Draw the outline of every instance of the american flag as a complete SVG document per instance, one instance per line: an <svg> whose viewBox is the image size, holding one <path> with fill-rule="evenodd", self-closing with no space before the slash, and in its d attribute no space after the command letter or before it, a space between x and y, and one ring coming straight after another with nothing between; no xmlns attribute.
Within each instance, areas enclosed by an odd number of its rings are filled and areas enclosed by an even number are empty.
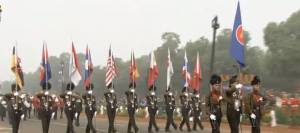
<svg viewBox="0 0 300 133"><path fill-rule="evenodd" d="M107 87L111 85L113 80L117 75L116 68L116 66L113 54L111 50L111 46L109 49L109 54L107 62L107 68L106 77L106 81L105 79L106 85Z"/></svg>

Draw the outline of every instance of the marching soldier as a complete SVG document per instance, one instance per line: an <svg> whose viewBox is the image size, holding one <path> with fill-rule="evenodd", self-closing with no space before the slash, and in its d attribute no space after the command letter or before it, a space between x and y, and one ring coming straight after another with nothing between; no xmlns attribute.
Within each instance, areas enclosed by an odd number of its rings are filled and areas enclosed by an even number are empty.
<svg viewBox="0 0 300 133"><path fill-rule="evenodd" d="M137 86L136 85L135 83L129 83L131 84L129 86L130 90L125 92L127 99L127 109L129 117L129 121L128 126L127 133L132 133L131 130L131 128L134 128L135 132L136 133L137 133L139 129L136 124L135 119L135 111L136 111L138 107L138 103L137 94L135 93L135 89L133 89Z"/></svg>
<svg viewBox="0 0 300 133"><path fill-rule="evenodd" d="M64 110L68 121L67 124L67 131L65 132L70 133L75 133L73 125L74 116L76 118L75 114L76 112L76 108L75 103L78 98L80 98L80 96L76 95L73 91L75 87L76 86L72 83L69 83L66 88L67 92L60 95L60 96L63 100L65 104Z"/></svg>
<svg viewBox="0 0 300 133"><path fill-rule="evenodd" d="M220 133L220 127L222 115L221 107L221 103L223 99L222 95L221 94L221 80L220 76L216 75L212 75L211 80L210 78L210 83L211 91L206 98L206 102L205 100L206 106L206 111L209 116L210 121L212 129L212 133Z"/></svg>
<svg viewBox="0 0 300 133"><path fill-rule="evenodd" d="M227 90L226 91L227 113L226 111L227 118L231 131L231 133L239 133L239 129L240 119L242 111L242 106L241 108L242 102L242 93L241 95L242 89L242 84L239 84L238 78L237 76L233 76L229 81L229 89Z"/></svg>
<svg viewBox="0 0 300 133"><path fill-rule="evenodd" d="M109 91L104 94L106 102L107 113L109 121L109 124L108 133L116 133L116 130L114 124L116 113L116 109L118 108L117 105L117 98L115 92L114 94L114 89L113 85L109 85L108 87Z"/></svg>
<svg viewBox="0 0 300 133"><path fill-rule="evenodd" d="M262 116L262 108L266 102L266 98L260 93L261 86L260 85L261 82L258 76L255 76L251 83L252 87L253 87L253 91L251 92L247 98L245 106L245 111L249 116L250 121L252 128L252 133L260 133L260 123Z"/></svg>
<svg viewBox="0 0 300 133"><path fill-rule="evenodd" d="M49 91L51 89L51 85L48 81L48 83L44 83L42 86L43 91L37 94L36 95L36 96L38 100L39 105L36 107L39 115L40 120L41 118L43 133L48 133L49 131L50 119L54 117L55 113L54 106L54 100L50 94Z"/></svg>
<svg viewBox="0 0 300 133"><path fill-rule="evenodd" d="M76 111L75 116L75 124L78 128L80 125L80 121L79 123L80 118L79 120L80 116L80 115L82 111L82 103L83 103L81 98L77 98L75 104L75 113ZM74 93L79 96L80 94L76 92Z"/></svg>
<svg viewBox="0 0 300 133"><path fill-rule="evenodd" d="M156 86L151 86L149 89L149 90L151 94L146 97L148 110L149 114L150 114L150 118L148 128L148 132L151 133L152 133L152 126L154 126L157 133L159 130L159 129L156 123L155 117L158 109L157 102L157 97L156 94L155 96Z"/></svg>
<svg viewBox="0 0 300 133"><path fill-rule="evenodd" d="M197 90L194 90L194 94L191 99L192 99L192 104L193 120L194 124L193 125L193 130L197 131L195 130L197 130L197 126L199 126L201 130L203 130L203 126L201 122L202 111L201 108L201 101L199 93Z"/></svg>
<svg viewBox="0 0 300 133"><path fill-rule="evenodd" d="M12 125L12 133L18 133L20 121L20 120L25 118L24 117L22 106L22 100L19 93L20 89L19 85L13 84L11 86L12 93L6 94L5 97L6 102L7 100L8 106L8 112L10 124Z"/></svg>
<svg viewBox="0 0 300 133"><path fill-rule="evenodd" d="M186 124L188 132L192 132L191 131L189 120L189 115L191 108L191 102L189 100L188 92L187 87L184 87L182 90L182 94L180 95L181 107L182 105L181 109L181 113L183 118L180 124L179 128L182 132L183 125Z"/></svg>
<svg viewBox="0 0 300 133"><path fill-rule="evenodd" d="M5 100L3 95L0 95L0 113L1 121L4 121L5 116L6 118L6 114L7 102Z"/></svg>
<svg viewBox="0 0 300 133"><path fill-rule="evenodd" d="M82 97L84 101L85 108L85 112L87 117L88 122L86 128L86 133L90 133L91 130L93 132L91 133L96 133L96 130L93 125L93 120L92 122L94 115L95 117L97 113L96 106L96 98L94 94L93 95L93 91L94 85L92 84L88 84L90 85L86 86L86 91L87 91Z"/></svg>
<svg viewBox="0 0 300 133"><path fill-rule="evenodd" d="M172 125L175 130L177 130L177 126L174 121L173 117L173 113L175 109L176 105L175 107L175 98L171 91L171 88L167 88L169 89L167 90L165 95L164 96L166 107L167 121L165 129L166 132L171 132L170 129L170 125Z"/></svg>

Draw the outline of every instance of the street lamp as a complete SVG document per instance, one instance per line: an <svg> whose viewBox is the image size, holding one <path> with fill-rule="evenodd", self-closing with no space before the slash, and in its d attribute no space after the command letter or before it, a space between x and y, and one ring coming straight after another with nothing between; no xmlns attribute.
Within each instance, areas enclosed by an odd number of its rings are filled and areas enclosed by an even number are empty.
<svg viewBox="0 0 300 133"><path fill-rule="evenodd" d="M218 18L216 15L213 19L211 24L212 24L213 31L213 35L212 50L211 55L210 70L210 74L211 76L214 71L213 69L214 69L213 65L214 66L215 50L215 44L216 32L217 30L220 26L218 22Z"/></svg>

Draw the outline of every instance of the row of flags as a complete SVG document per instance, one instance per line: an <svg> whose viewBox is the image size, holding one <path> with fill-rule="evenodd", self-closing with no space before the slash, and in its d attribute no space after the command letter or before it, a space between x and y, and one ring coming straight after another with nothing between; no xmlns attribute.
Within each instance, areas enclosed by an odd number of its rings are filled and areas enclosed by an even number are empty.
<svg viewBox="0 0 300 133"><path fill-rule="evenodd" d="M232 35L230 50L231 55L237 62L241 67L245 67L244 50L244 39L239 2L238 2L236 14L233 28ZM185 80L184 87L190 87L198 91L201 85L202 75L201 65L199 55L197 52L197 58L196 63L194 69L193 76L189 73L188 68L188 61L186 52L185 50L184 59L184 63L182 69L182 74ZM76 87L82 79L81 69L79 63L76 51L73 42L72 44L72 50L70 58L69 67L69 73L70 81L74 83ZM51 67L48 58L48 53L47 44L44 43L43 45L41 66L40 67L40 85L49 82L52 76L51 71ZM11 65L11 71L15 74L16 83L22 89L24 85L24 81L23 72L20 64L22 60L18 57L16 45L15 47L14 45L13 50ZM110 46L107 62L107 68L105 83L107 87L112 86L114 78L117 76L117 70L115 60ZM159 70L157 65L155 56L152 50L151 55L147 84L148 88L154 86L159 74ZM90 50L87 45L86 49L85 64L84 87L87 87L92 81L93 65ZM131 59L129 69L130 80L133 84L139 78L139 74L133 50L131 53ZM171 78L174 72L170 54L170 50L168 48L167 69L167 89L171 88L170 87Z"/></svg>

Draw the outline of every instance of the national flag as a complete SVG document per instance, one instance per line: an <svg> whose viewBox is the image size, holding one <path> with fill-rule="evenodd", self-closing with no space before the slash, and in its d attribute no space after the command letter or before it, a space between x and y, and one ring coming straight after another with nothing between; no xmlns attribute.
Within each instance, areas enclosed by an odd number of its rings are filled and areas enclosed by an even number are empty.
<svg viewBox="0 0 300 133"><path fill-rule="evenodd" d="M87 45L86 49L85 62L85 71L84 86L85 88L89 86L90 83L91 85L92 79L93 68L93 64L92 62L90 49L89 49Z"/></svg>
<svg viewBox="0 0 300 133"><path fill-rule="evenodd" d="M115 62L114 57L110 46L109 51L109 53L107 61L107 65L106 69L107 69L106 73L106 77L105 81L106 83L106 87L108 87L112 84L113 80L117 75Z"/></svg>
<svg viewBox="0 0 300 133"><path fill-rule="evenodd" d="M185 80L184 88L185 87L189 87L190 86L190 82L191 78L190 73L188 71L188 61L186 53L186 52L185 50L184 60L184 64L182 70L182 75L184 76Z"/></svg>
<svg viewBox="0 0 300 133"><path fill-rule="evenodd" d="M202 75L201 65L199 57L199 53L197 53L197 59L194 70L192 82L192 88L196 90L200 90L199 89L201 85Z"/></svg>
<svg viewBox="0 0 300 133"><path fill-rule="evenodd" d="M240 8L240 5L238 1L238 3L234 24L232 34L231 44L230 51L231 55L240 65L240 66L244 67L245 65L244 48L245 50L244 38L242 24Z"/></svg>
<svg viewBox="0 0 300 133"><path fill-rule="evenodd" d="M135 59L134 53L132 50L131 55L130 69L129 67L130 71L129 69L130 75L130 77L131 83L135 83L135 82L140 75L139 74L137 66Z"/></svg>
<svg viewBox="0 0 300 133"><path fill-rule="evenodd" d="M167 90L168 90L170 86L171 78L172 77L174 72L173 69L173 65L171 60L170 51L168 48L168 54L167 69Z"/></svg>
<svg viewBox="0 0 300 133"><path fill-rule="evenodd" d="M153 86L155 81L158 77L159 72L155 57L154 52L153 50L151 53L151 60L149 69L148 80L148 88L152 86L152 84Z"/></svg>
<svg viewBox="0 0 300 133"><path fill-rule="evenodd" d="M76 86L78 85L82 78L81 74L80 67L78 60L78 59L75 48L73 42L72 45L72 52L70 57L69 70L69 75L72 83Z"/></svg>
<svg viewBox="0 0 300 133"><path fill-rule="evenodd" d="M51 67L48 59L48 51L47 46L44 42L43 46L42 55L42 59L40 69L40 85L42 85L48 82L52 77L51 71Z"/></svg>
<svg viewBox="0 0 300 133"><path fill-rule="evenodd" d="M17 50L17 49L14 45L13 50L11 62L11 70L15 75L16 84L19 85L20 88L22 89L24 85L24 80L22 68L20 64L21 63L21 59L18 57Z"/></svg>

